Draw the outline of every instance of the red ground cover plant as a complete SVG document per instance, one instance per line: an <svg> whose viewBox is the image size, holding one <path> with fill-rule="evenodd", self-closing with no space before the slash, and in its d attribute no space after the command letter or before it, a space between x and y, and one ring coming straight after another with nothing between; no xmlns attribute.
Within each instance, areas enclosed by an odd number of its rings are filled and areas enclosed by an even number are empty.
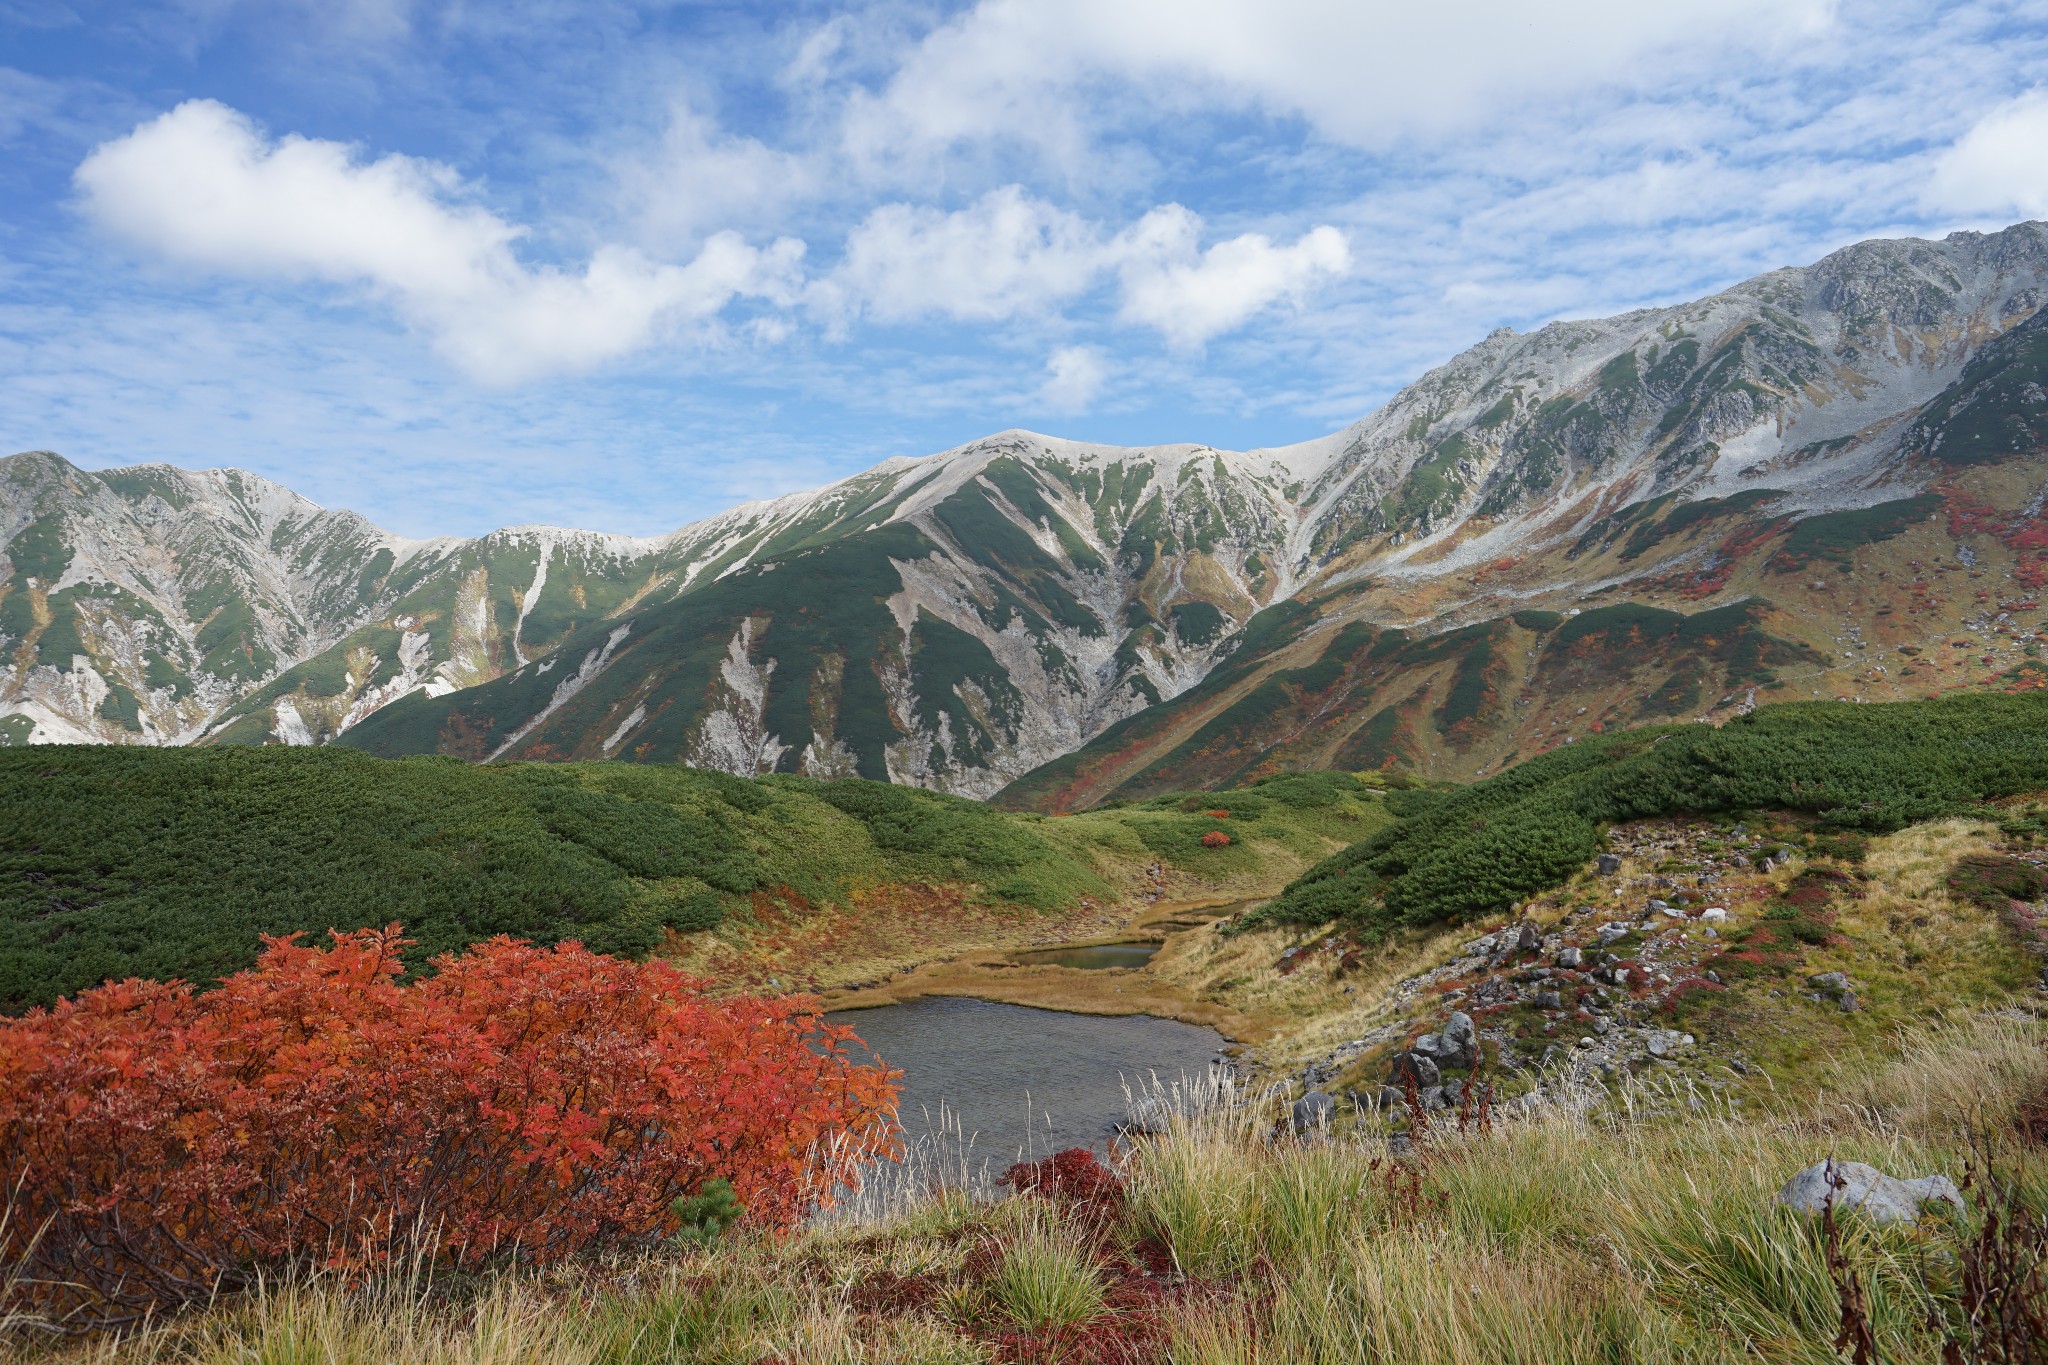
<svg viewBox="0 0 2048 1365"><path fill-rule="evenodd" d="M632 963L567 943L548 949L501 937L437 959L423 980L401 982L403 934L397 927L337 934L324 950L271 938L257 966L201 993L182 983L120 981L0 1025L0 1167L13 1196L0 1250L15 1276L1 1305L74 1330L123 1324L293 1266L373 1271L399 1252L473 1266L504 1255L545 1261L601 1244L653 1239L674 1231L671 1201L723 1176L756 1222L785 1227L835 1183L852 1179L862 1151L893 1146L893 1075L855 1060L851 1030L825 1025L812 999L707 998L701 983L660 962Z"/></svg>
<svg viewBox="0 0 2048 1365"><path fill-rule="evenodd" d="M1229 835L1221 831L1211 831L1202 835L1200 842L1205 847L1215 848L1229 845L1232 841Z"/></svg>

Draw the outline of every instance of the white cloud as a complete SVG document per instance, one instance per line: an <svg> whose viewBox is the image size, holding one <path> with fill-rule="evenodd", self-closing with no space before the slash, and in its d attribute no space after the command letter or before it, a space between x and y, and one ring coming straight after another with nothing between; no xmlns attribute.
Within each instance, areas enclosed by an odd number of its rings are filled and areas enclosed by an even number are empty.
<svg viewBox="0 0 2048 1365"><path fill-rule="evenodd" d="M1374 148L1415 132L1443 133L1532 98L1575 97L1599 85L1655 90L1673 67L1697 64L1731 50L1770 49L1826 28L1834 0L1558 0L1536 7L1519 0L1462 0L1459 4L1419 5L1399 0L984 0L970 11L928 34L879 93L855 100L846 129L851 150L870 161L902 156L914 148L988 139L1024 142L1071 166L1088 138L1073 89L1135 82L1134 104L1227 104L1305 120L1327 138Z"/></svg>
<svg viewBox="0 0 2048 1365"><path fill-rule="evenodd" d="M87 211L102 227L170 259L234 276L309 279L368 286L432 336L438 349L465 372L488 383L512 383L554 373L583 371L638 349L679 324L710 319L737 296L792 298L803 244L783 238L764 252L728 232L713 237L687 266L653 262L627 247L601 246L580 273L522 264L511 247L524 232L477 205L460 203L463 183L448 167L395 154L361 165L344 144L292 136L270 142L246 117L214 101L190 101L91 152L74 174Z"/></svg>
<svg viewBox="0 0 2048 1365"><path fill-rule="evenodd" d="M1085 412L1100 393L1109 376L1109 367L1101 350L1086 346L1070 346L1056 349L1047 360L1048 377L1038 392L1038 400L1052 411L1065 414Z"/></svg>
<svg viewBox="0 0 2048 1365"><path fill-rule="evenodd" d="M1199 251L1201 219L1178 204L1155 209L1119 239L1122 318L1154 327L1175 347L1192 347L1237 326L1278 301L1299 301L1317 285L1348 273L1351 265L1350 247L1343 233L1330 226L1315 227L1290 246L1276 246L1264 234L1248 233Z"/></svg>
<svg viewBox="0 0 2048 1365"><path fill-rule="evenodd" d="M712 228L760 220L816 193L820 170L813 159L769 146L754 138L729 134L712 118L678 104L657 147L619 166L623 193L649 239L689 238Z"/></svg>
<svg viewBox="0 0 2048 1365"><path fill-rule="evenodd" d="M1161 206L1113 237L1095 223L1032 197L1015 185L991 192L967 208L950 212L900 203L874 210L850 235L843 264L821 298L842 309L859 308L883 320L901 321L933 316L986 322L1045 312L1086 293L1113 271L1121 288L1121 320L1155 328L1175 347L1195 346L1281 301L1298 301L1316 286L1349 270L1348 240L1332 226L1317 227L1289 246L1277 246L1264 234L1248 233L1201 250L1202 218L1178 204Z"/></svg>
<svg viewBox="0 0 2048 1365"><path fill-rule="evenodd" d="M2019 212L2030 217L2048 216L2048 90L2037 89L2002 104L1983 117L1937 159L1926 197L1932 206L1954 212Z"/></svg>
<svg viewBox="0 0 2048 1365"><path fill-rule="evenodd" d="M1099 230L1085 220L1030 196L1014 185L990 192L968 208L951 212L897 202L874 210L850 233L836 283L875 317L898 321L933 315L966 320L995 320L1041 311L1084 292L1103 268Z"/></svg>

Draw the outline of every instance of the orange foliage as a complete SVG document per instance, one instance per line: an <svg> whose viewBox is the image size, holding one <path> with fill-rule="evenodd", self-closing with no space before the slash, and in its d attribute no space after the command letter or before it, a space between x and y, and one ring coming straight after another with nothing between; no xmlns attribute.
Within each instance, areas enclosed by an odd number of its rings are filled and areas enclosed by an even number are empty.
<svg viewBox="0 0 2048 1365"><path fill-rule="evenodd" d="M1205 847L1215 848L1229 845L1232 841L1229 835L1221 831L1210 831L1202 836L1200 842Z"/></svg>
<svg viewBox="0 0 2048 1365"><path fill-rule="evenodd" d="M542 1261L605 1243L651 1239L675 1231L669 1204L715 1176L729 1179L752 1219L785 1227L854 1171L862 1152L894 1145L892 1076L855 1060L851 1030L825 1025L810 999L706 998L701 983L660 962L633 964L568 943L543 949L503 937L436 960L426 979L400 983L402 938L398 926L336 934L326 950L271 938L257 966L202 994L182 983L120 981L0 1025L0 1169L15 1193L0 1252L22 1274L11 1303L77 1328L125 1323L290 1265L373 1270L398 1248L472 1266L504 1253Z"/></svg>

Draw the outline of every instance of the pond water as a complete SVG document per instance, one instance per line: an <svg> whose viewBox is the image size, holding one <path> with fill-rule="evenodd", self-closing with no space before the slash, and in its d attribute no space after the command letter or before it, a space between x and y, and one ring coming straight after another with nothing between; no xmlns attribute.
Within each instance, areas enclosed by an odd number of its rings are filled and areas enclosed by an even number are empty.
<svg viewBox="0 0 2048 1365"><path fill-rule="evenodd" d="M1100 945L1056 948L1025 951L1012 954L1010 960L1020 965L1045 965L1087 970L1143 967L1156 955L1162 945L1156 943L1114 943Z"/></svg>
<svg viewBox="0 0 2048 1365"><path fill-rule="evenodd" d="M973 1154L997 1172L1021 1155L1040 1156L1069 1146L1103 1146L1111 1135L1111 1125L1127 1116L1126 1090L1204 1076L1226 1040L1212 1029L1149 1016L1095 1016L951 997L933 997L890 1006L833 1013L831 1022L851 1025L875 1054L904 1073L898 1111L907 1134L915 1138L937 1129L942 1111L972 1143Z"/></svg>

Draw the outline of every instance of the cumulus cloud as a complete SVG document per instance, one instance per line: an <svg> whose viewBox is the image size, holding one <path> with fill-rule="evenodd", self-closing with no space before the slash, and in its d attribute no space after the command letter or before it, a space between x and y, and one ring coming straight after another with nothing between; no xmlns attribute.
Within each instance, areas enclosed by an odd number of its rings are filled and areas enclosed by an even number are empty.
<svg viewBox="0 0 2048 1365"><path fill-rule="evenodd" d="M653 149L618 165L621 189L648 238L692 238L707 229L766 218L817 193L821 172L815 159L770 146L753 137L733 135L712 118L683 104L674 108L662 137Z"/></svg>
<svg viewBox="0 0 2048 1365"><path fill-rule="evenodd" d="M1086 293L1113 274L1119 287L1121 320L1154 328L1174 347L1192 347L1242 324L1270 305L1302 299L1318 285L1346 273L1351 265L1347 238L1335 228L1321 225L1285 247L1256 232L1200 248L1203 219L1178 204L1160 206L1115 235L1080 216L1033 198L1015 185L991 192L967 208L950 212L898 203L875 210L851 234L843 264L827 287L830 304L895 322L933 316L986 322L1048 311Z"/></svg>
<svg viewBox="0 0 2048 1365"><path fill-rule="evenodd" d="M1047 360L1048 377L1036 396L1051 411L1068 414L1086 411L1099 395L1109 376L1109 367L1103 354L1096 348L1085 346L1071 346L1056 349Z"/></svg>
<svg viewBox="0 0 2048 1365"><path fill-rule="evenodd" d="M1599 85L1653 88L1668 68L1732 50L1767 48L1826 27L1833 0L1559 0L1535 7L1517 0L1468 0L1456 5L1415 5L1386 0L983 0L968 12L930 32L878 93L856 101L848 126L848 144L860 156L882 160L912 147L995 137L1035 143L1058 159L1070 161L1087 136L1069 92L1085 82L1137 82L1140 98L1194 104L1220 101L1306 121L1328 138L1357 146L1380 146L1403 135L1451 130L1528 98L1576 94Z"/></svg>
<svg viewBox="0 0 2048 1365"><path fill-rule="evenodd" d="M73 176L87 213L102 227L168 259L235 276L317 280L366 286L431 336L437 348L462 370L487 383L512 383L554 373L583 371L643 347L670 328L711 319L736 297L793 298L802 244L786 238L761 251L730 232L713 236L688 265L658 263L626 247L602 246L579 272L525 265L512 248L524 231L475 204L462 202L465 186L450 168L395 154L362 164L344 144L294 136L271 141L245 116L215 101L196 99L94 149Z"/></svg>
<svg viewBox="0 0 2048 1365"><path fill-rule="evenodd" d="M2048 89L2037 89L2000 105L1984 116L1937 159L1926 197L1931 205L1954 212L2018 212L2030 217L2048 217Z"/></svg>
<svg viewBox="0 0 2048 1365"><path fill-rule="evenodd" d="M1098 229L1082 218L1031 197L1014 185L990 192L970 207L953 212L901 203L886 205L871 212L850 234L836 284L871 315L891 322L938 315L963 320L996 320L1046 309L1084 292L1103 268Z"/></svg>
<svg viewBox="0 0 2048 1365"><path fill-rule="evenodd" d="M1277 246L1264 234L1248 233L1200 251L1201 219L1181 205L1168 205L1154 210L1120 238L1118 254L1123 297L1121 317L1156 328L1172 346L1187 348L1235 327L1276 302L1302 300L1316 285L1347 274L1352 263L1345 235L1329 225L1314 228L1290 246Z"/></svg>

